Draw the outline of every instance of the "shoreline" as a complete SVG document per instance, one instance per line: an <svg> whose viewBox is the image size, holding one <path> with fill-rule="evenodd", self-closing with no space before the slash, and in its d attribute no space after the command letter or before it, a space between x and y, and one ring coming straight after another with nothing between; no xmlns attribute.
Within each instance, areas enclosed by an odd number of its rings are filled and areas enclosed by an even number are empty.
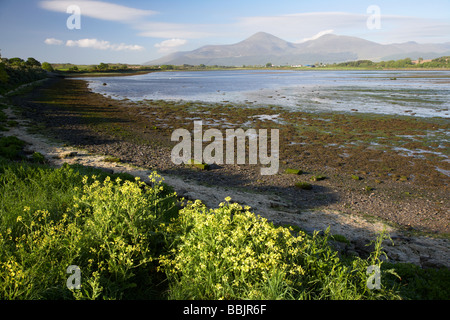
<svg viewBox="0 0 450 320"><path fill-rule="evenodd" d="M21 105L22 117L34 123L28 128L29 134L42 134L58 141L63 150L71 147L83 151L62 161L66 162L93 165L99 162L105 167L104 159L106 155L116 157L118 162L108 163L106 167L117 172L127 170L146 174L154 170L161 174L169 185L174 184L179 195L192 200L201 199L210 207L216 207L227 195L233 195L232 200L244 205L250 205L255 213L267 217L276 224L287 224L300 226L311 232L315 229L324 230L328 226L332 226L332 233L343 235L352 242L350 248L363 247L384 228L390 231L396 247L387 248L394 260L407 261L422 265L442 264L448 252L448 200L446 196L449 187L440 185L421 188L412 185L412 181L384 181L370 192L364 190L374 179L369 171L364 174L360 171L361 180L354 180L341 170L341 166L334 168L318 161L301 163L305 173L298 176L284 174L284 169L299 165L283 156L279 174L269 177L258 176L260 166L212 166L212 170L206 171L188 167L172 165L170 159L170 144L167 140L171 133L170 118L184 115L186 106L181 107L176 105L148 106L136 105L127 101L114 101L89 91L84 80L53 80L23 97L14 97L14 105ZM297 181L308 181L314 186L312 191L299 190L293 186ZM161 118L168 125L165 129L154 121L150 127L142 118L154 120ZM326 176L325 180L311 182L310 179L320 173ZM262 110L247 110L248 115L240 115L246 120L250 114ZM420 214L429 219L428 223L417 218ZM259 126L266 127L267 121L257 121ZM420 248L418 256L411 247ZM96 155L95 161L88 154ZM237 110L227 109L233 114ZM307 148L307 152L315 148Z"/></svg>
<svg viewBox="0 0 450 320"><path fill-rule="evenodd" d="M203 171L172 165L170 159L170 151L174 144L170 140L170 135L174 128L192 129L193 120L182 120L188 118L204 118L205 129L214 127L208 125L215 113L228 114L226 123L241 123L263 111L267 114L278 114L283 112L277 108L269 109L254 108L245 110L225 106L199 107L195 103L178 105L172 101L163 105L158 101L148 103L112 100L89 91L84 80L65 79L57 82L49 92L56 100L54 105L44 102L31 104L29 111L25 113L26 117L45 123L55 137L79 147L116 156L124 162L156 169L162 172L184 176L207 185L217 185L285 195L287 206L301 210L307 208L332 208L351 214L365 215L391 222L403 228L420 232L449 235L448 199L444 196L448 186L449 177L420 166L433 167L433 158L424 160L414 159L417 163L406 168L409 161L407 157L367 147L333 148L328 145L343 143L348 134L337 136L322 134L321 130L329 129L327 122L316 119L317 115L300 114L310 126L318 127L317 131L304 131L304 140L312 142L310 146L301 143L290 146L288 138L294 136L296 128L267 121L254 120L255 128L280 128L281 164L279 174L272 177L263 177L258 174L260 167L244 165L213 166L213 170ZM415 120L410 123L406 120L397 119L393 124L393 117L375 117L357 116L323 115L331 118L335 123L342 122L343 128L353 128L366 122L371 125L367 130L380 125L389 126L386 130L392 131L391 125L405 126L404 131L412 130L407 125L425 130L436 126L431 122ZM297 181L308 181L318 173L327 176L326 180L314 182L313 192L298 191L294 186ZM72 99L85 107L79 108L70 103L61 108L57 101L64 97ZM298 168L307 173L299 176L284 175L283 171L288 168ZM381 156L388 167L383 173L380 166L374 166ZM422 170L422 174L411 180L407 170ZM351 174L358 174L362 179L353 181ZM373 188L372 192L364 191L365 186ZM447 128L442 123L439 128ZM351 156L342 154L352 152ZM393 131L388 136L395 136Z"/></svg>

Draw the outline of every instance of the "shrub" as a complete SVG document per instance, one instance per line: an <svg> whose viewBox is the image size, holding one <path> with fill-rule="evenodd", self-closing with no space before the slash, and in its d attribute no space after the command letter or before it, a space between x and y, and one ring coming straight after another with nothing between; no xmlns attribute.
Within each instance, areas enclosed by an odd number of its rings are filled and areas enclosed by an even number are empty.
<svg viewBox="0 0 450 320"><path fill-rule="evenodd" d="M19 160L23 158L22 151L24 146L27 143L13 136L9 136L11 137L1 137L0 140L0 156L10 160Z"/></svg>
<svg viewBox="0 0 450 320"><path fill-rule="evenodd" d="M150 298L156 293L156 284L161 282L156 271L156 259L164 250L163 236L158 231L159 224L168 220L177 211L176 198L165 190L154 176L154 183L151 187L138 180L122 182L120 178L113 181L107 176L102 182L95 177L82 176L68 165L56 170L45 167L15 165L3 167L0 182L1 199L0 218L0 299L109 299ZM66 270L69 265L78 265L82 271L82 289L71 291L66 287Z"/></svg>
<svg viewBox="0 0 450 320"><path fill-rule="evenodd" d="M323 237L317 233L310 235L292 228L277 227L228 199L216 209L208 209L200 201L190 202L180 211L175 194L169 189L165 188L161 178L155 174L151 176L151 184L147 185L138 179L132 181L84 174L95 169L66 165L59 169L53 169L46 166L12 164L0 158L0 299L148 299L155 298L188 299L398 299L397 294L383 283L381 290L368 290L366 268L371 265L381 266L383 234L377 239L374 253L367 259L341 259L328 243L328 229ZM66 269L73 264L82 270L81 290L68 289Z"/></svg>
<svg viewBox="0 0 450 320"><path fill-rule="evenodd" d="M42 164L47 162L46 158L39 152L34 152L32 155L32 160L37 163L42 163Z"/></svg>
<svg viewBox="0 0 450 320"><path fill-rule="evenodd" d="M160 257L161 269L165 271L169 282L169 299L330 299L366 299L382 297L397 297L390 290L368 291L366 270L369 264L382 264L379 260L379 251L367 260L357 259L346 265L330 247L327 242L328 232L323 238L316 233L310 236L301 231L294 235L292 229L274 226L265 219L255 215L237 204L224 203L217 209L207 209L200 201L196 201L180 211L180 217L167 227L167 233L177 235L174 239L170 254Z"/></svg>

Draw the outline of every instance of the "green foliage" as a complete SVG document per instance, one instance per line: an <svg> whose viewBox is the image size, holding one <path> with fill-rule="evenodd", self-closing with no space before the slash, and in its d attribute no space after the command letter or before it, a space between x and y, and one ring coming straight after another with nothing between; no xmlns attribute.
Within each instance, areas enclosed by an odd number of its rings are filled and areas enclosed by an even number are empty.
<svg viewBox="0 0 450 320"><path fill-rule="evenodd" d="M25 63L27 66L32 67L41 67L41 63L37 60L35 58L29 57Z"/></svg>
<svg viewBox="0 0 450 320"><path fill-rule="evenodd" d="M25 65L25 61L23 59L16 57L8 59L7 58L8 64L10 64L12 66L16 66L18 67L23 66Z"/></svg>
<svg viewBox="0 0 450 320"><path fill-rule="evenodd" d="M105 162L112 162L117 163L121 162L121 159L117 157L109 156L106 157L102 160Z"/></svg>
<svg viewBox="0 0 450 320"><path fill-rule="evenodd" d="M49 72L54 72L54 68L53 67L50 63L46 62L43 62L42 65L42 69L43 69Z"/></svg>
<svg viewBox="0 0 450 320"><path fill-rule="evenodd" d="M300 182L297 182L295 185L297 188L305 190L310 190L312 189L312 185L310 183L306 182L302 182L304 181Z"/></svg>
<svg viewBox="0 0 450 320"><path fill-rule="evenodd" d="M364 68L367 67L371 67L375 65L375 63L369 60L359 60L357 61L353 61L341 63L337 64L337 66L342 67L360 67Z"/></svg>
<svg viewBox="0 0 450 320"><path fill-rule="evenodd" d="M105 63L100 63L97 67L98 70L100 71L104 71L109 69L109 65Z"/></svg>
<svg viewBox="0 0 450 320"><path fill-rule="evenodd" d="M448 268L434 269L424 269L412 264L394 264L386 263L385 268L394 268L399 277L393 277L391 276L387 279L397 286L400 293L404 299L419 300L448 300L450 296L450 271Z"/></svg>
<svg viewBox="0 0 450 320"><path fill-rule="evenodd" d="M180 204L171 188L166 187L159 176L153 174L149 185L131 176L111 175L96 169L75 165L56 169L40 164L13 163L0 156L0 299L257 299L359 299L448 298L449 270L432 272L382 262L382 242L389 238L383 232L374 242L374 251L368 259L341 257L328 243L328 238L334 241L349 242L343 236L316 233L309 235L297 228L277 227L227 198L217 209L208 209L199 201L189 202L180 211ZM81 290L67 288L67 266L77 265L82 271ZM367 268L374 265L381 268L381 290L369 290ZM393 267L401 277L394 276Z"/></svg>
<svg viewBox="0 0 450 320"><path fill-rule="evenodd" d="M58 169L17 165L3 166L0 181L1 200L0 218L0 299L108 299L151 298L160 279L156 271L157 258L164 247L162 235L158 231L158 226L169 219L177 210L175 197L170 194L154 179L154 186L150 187L139 181L113 181L107 176L102 182L95 177L82 176L79 172L68 166ZM69 265L78 265L82 271L82 289L71 291L66 287L67 275L65 271Z"/></svg>
<svg viewBox="0 0 450 320"><path fill-rule="evenodd" d="M369 68L374 69L389 68L450 68L450 56L443 56L445 57L436 58L429 62L414 64L410 58L408 58L397 60L382 61L376 63L369 60L363 60L353 61L335 64L331 65L332 67L351 68ZM423 59L419 57L419 61L423 61Z"/></svg>
<svg viewBox="0 0 450 320"><path fill-rule="evenodd" d="M167 70L172 70L176 68L172 65L162 65L161 64L160 69L164 71Z"/></svg>
<svg viewBox="0 0 450 320"><path fill-rule="evenodd" d="M40 163L43 164L47 162L46 158L40 153L38 152L34 152L32 155L32 161L36 163Z"/></svg>
<svg viewBox="0 0 450 320"><path fill-rule="evenodd" d="M11 160L18 160L23 159L22 150L26 143L16 137L12 136L8 137L1 137L0 140L0 156L6 159Z"/></svg>
<svg viewBox="0 0 450 320"><path fill-rule="evenodd" d="M356 259L347 264L341 260L328 244L328 231L324 238L316 234L310 236L301 231L294 235L292 229L281 227L275 227L265 219L257 216L237 204L222 203L218 209L207 209L201 202L196 201L180 211L179 218L167 227L167 233L178 235L174 238L171 253L161 258L161 267L166 273L170 284L169 299L288 299L361 299L396 298L395 293L385 288L378 291L372 291L367 288L367 278L366 271L369 264L380 265L379 256L381 252L377 251L369 260Z"/></svg>
<svg viewBox="0 0 450 320"><path fill-rule="evenodd" d="M26 61L20 58L14 58L8 59L4 58L0 64L0 94L4 94L24 84L43 79L47 76L45 71L40 67L40 62L33 58L30 58Z"/></svg>
<svg viewBox="0 0 450 320"><path fill-rule="evenodd" d="M328 177L321 175L316 175L312 177L309 179L312 181L321 181L326 179Z"/></svg>
<svg viewBox="0 0 450 320"><path fill-rule="evenodd" d="M304 172L302 170L298 169L286 169L285 172L287 174L300 175Z"/></svg>
<svg viewBox="0 0 450 320"><path fill-rule="evenodd" d="M7 83L9 78L8 74L5 68L5 64L1 62L0 63L0 82L3 83Z"/></svg>

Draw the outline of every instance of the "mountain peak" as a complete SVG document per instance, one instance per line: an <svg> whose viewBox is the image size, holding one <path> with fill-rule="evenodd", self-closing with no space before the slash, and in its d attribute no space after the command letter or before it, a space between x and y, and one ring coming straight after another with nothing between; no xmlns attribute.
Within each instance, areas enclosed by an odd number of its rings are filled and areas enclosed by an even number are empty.
<svg viewBox="0 0 450 320"><path fill-rule="evenodd" d="M271 34L264 32L258 32L254 34L247 39L249 39L256 38L254 39L271 38L277 38L277 37Z"/></svg>
<svg viewBox="0 0 450 320"><path fill-rule="evenodd" d="M272 42L285 43L287 42L271 34L264 32L258 32L241 42Z"/></svg>
<svg viewBox="0 0 450 320"><path fill-rule="evenodd" d="M205 46L192 51L175 53L147 63L151 65L172 64L178 65L185 64L200 65L198 64L231 66L250 65L264 65L269 61L274 64L286 65L313 64L318 61L326 63L341 62L356 60L369 60L378 61L395 55L399 59L408 57L415 58L426 53L432 53L437 57L448 54L450 48L449 44L435 44L421 45L412 43L384 45L356 37L331 34L325 34L319 38L300 43L294 43L286 41L266 32L259 32L236 44Z"/></svg>

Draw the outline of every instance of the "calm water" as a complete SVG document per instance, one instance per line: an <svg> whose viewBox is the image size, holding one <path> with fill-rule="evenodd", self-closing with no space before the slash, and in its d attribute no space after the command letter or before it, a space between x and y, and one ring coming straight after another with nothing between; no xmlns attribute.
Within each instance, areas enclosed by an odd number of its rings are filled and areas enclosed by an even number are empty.
<svg viewBox="0 0 450 320"><path fill-rule="evenodd" d="M450 71L444 71L262 71L240 71L163 72L127 77L115 77L93 78L88 81L92 91L117 99L143 100L148 99L199 101L215 103L233 103L249 105L279 105L292 110L307 111L340 111L408 115L422 117L440 117L449 118L450 96Z"/></svg>

